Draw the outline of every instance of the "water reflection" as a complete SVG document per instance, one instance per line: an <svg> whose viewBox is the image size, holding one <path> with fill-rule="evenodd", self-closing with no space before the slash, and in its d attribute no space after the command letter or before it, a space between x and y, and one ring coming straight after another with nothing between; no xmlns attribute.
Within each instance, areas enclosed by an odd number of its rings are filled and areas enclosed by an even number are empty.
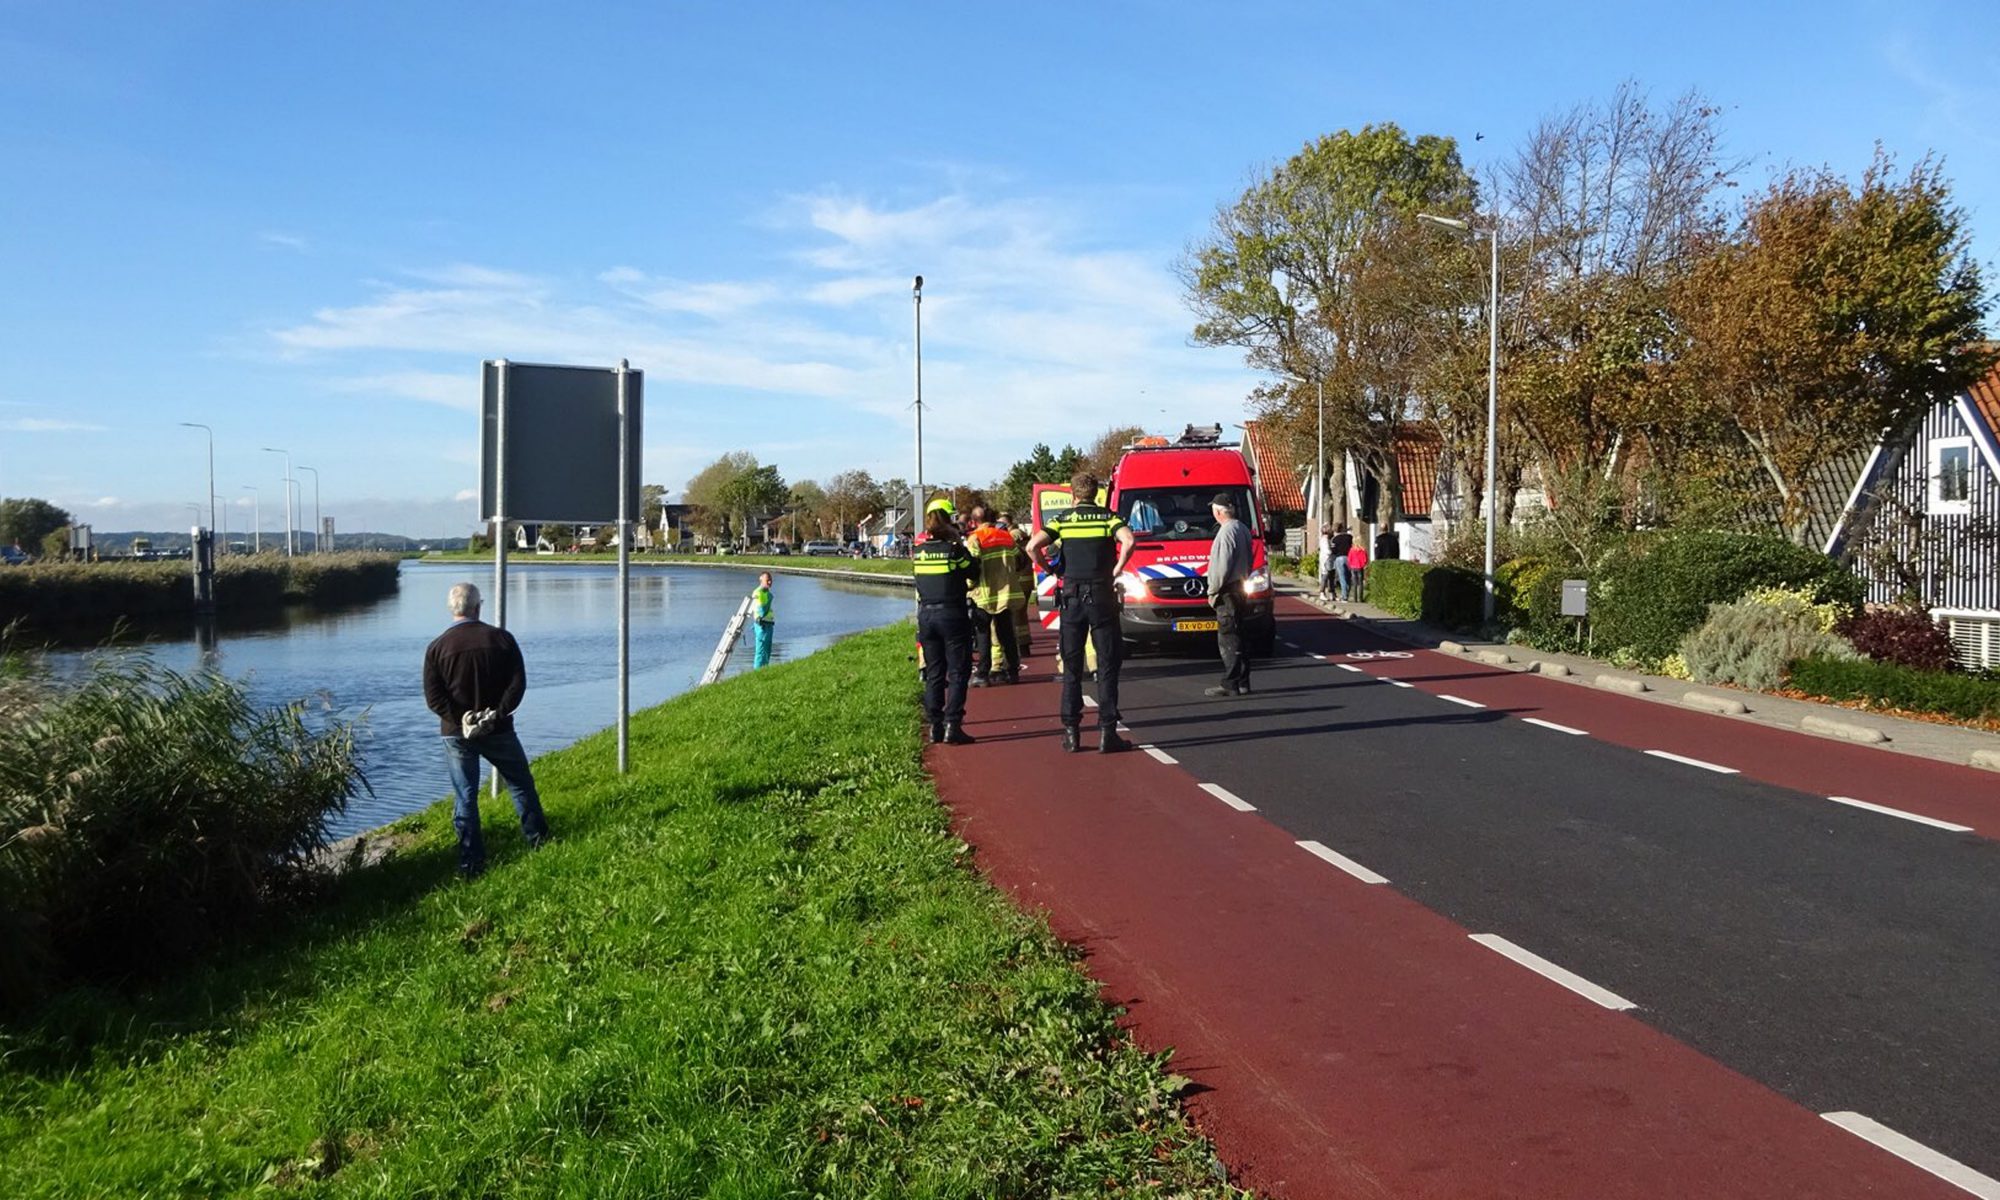
<svg viewBox="0 0 2000 1200"><path fill-rule="evenodd" d="M451 584L468 579L490 592L492 572L475 564L404 563L398 595L340 611L291 609L258 623L220 618L206 636L182 620L177 641L158 641L150 651L160 664L184 671L208 666L248 681L253 699L262 705L308 699L313 709L344 719L367 718L362 732L365 771L376 794L353 803L339 832L359 831L416 810L447 793L436 723L422 702L420 670L424 647L449 621L444 599ZM616 722L616 573L603 566L530 564L509 571L507 623L522 644L530 686L516 723L530 754L546 752ZM634 566L631 579L631 700L635 711L694 686L730 614L755 583L755 569ZM775 582L776 662L803 656L853 632L901 619L910 612L910 594L901 588L781 575ZM52 653L57 669L74 669L82 652ZM732 660L731 674L747 667L747 646Z"/></svg>

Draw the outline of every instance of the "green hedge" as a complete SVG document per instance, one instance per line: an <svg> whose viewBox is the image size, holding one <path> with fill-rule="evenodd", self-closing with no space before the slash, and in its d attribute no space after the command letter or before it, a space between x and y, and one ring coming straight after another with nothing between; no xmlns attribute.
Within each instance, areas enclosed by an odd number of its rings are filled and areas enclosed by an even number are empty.
<svg viewBox="0 0 2000 1200"><path fill-rule="evenodd" d="M2000 679L1954 673L1925 671L1890 663L1812 657L1793 663L1789 677L1792 688L1830 699L1865 701L1886 707L1946 715L1968 720L2000 720Z"/></svg>
<svg viewBox="0 0 2000 1200"><path fill-rule="evenodd" d="M1366 574L1366 597L1369 603L1406 617L1423 620L1455 629L1474 628L1483 622L1483 584L1480 574L1457 567L1390 559L1369 564Z"/></svg>
<svg viewBox="0 0 2000 1200"><path fill-rule="evenodd" d="M1823 554L1775 536L1706 531L1661 534L1613 551L1593 580L1591 604L1595 641L1600 648L1621 650L1640 660L1660 660L1675 652L1683 638L1702 624L1712 604L1733 602L1755 587L1770 586L1803 589L1817 601L1859 608L1865 586L1849 571Z"/></svg>
<svg viewBox="0 0 2000 1200"><path fill-rule="evenodd" d="M193 613L192 570L187 561L48 563L0 569L0 626L20 618L33 628L69 628L135 618ZM219 609L241 611L274 608L287 602L342 603L378 597L396 591L400 556L391 553L345 552L289 558L272 555L233 555L218 559L215 597Z"/></svg>

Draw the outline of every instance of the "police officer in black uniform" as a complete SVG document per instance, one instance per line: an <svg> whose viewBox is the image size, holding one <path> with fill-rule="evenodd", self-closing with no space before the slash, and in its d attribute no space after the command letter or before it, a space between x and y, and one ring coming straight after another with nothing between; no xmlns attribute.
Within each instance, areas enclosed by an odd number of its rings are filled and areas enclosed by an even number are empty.
<svg viewBox="0 0 2000 1200"><path fill-rule="evenodd" d="M969 613L968 590L979 577L979 567L962 542L950 500L939 498L927 505L925 537L914 549L913 564L918 601L918 638L923 650L924 708L932 742L956 745L972 744L976 740L962 729L971 659L973 628Z"/></svg>
<svg viewBox="0 0 2000 1200"><path fill-rule="evenodd" d="M1061 576L1059 650L1063 667L1061 706L1064 751L1079 750L1086 637L1094 645L1097 662L1096 688L1099 722L1099 751L1106 754L1130 748L1118 732L1118 681L1122 646L1119 628L1120 603L1114 585L1131 560L1136 538L1121 517L1097 503L1098 480L1090 473L1080 473L1071 480L1072 509L1052 518L1029 539L1028 552L1045 571L1055 571ZM1048 551L1052 544L1060 550L1060 566L1051 563Z"/></svg>

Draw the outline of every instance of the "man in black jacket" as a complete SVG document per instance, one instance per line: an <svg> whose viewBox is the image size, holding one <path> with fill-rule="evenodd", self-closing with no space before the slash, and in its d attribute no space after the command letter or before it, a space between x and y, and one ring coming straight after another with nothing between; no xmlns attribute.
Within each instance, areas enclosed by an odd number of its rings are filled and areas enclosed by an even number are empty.
<svg viewBox="0 0 2000 1200"><path fill-rule="evenodd" d="M479 621L481 595L475 585L462 582L451 587L447 601L454 623L427 647L422 677L427 705L438 717L455 799L453 820L459 843L459 873L470 879L485 868L485 852L477 805L481 758L492 764L509 789L529 847L539 847L550 835L526 756L511 720L525 693L525 668L518 644L509 632Z"/></svg>

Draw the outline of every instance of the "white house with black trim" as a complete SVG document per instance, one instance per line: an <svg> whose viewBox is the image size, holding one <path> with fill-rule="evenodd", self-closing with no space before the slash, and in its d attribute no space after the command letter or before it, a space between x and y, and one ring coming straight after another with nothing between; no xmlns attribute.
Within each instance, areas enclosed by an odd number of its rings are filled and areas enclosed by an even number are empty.
<svg viewBox="0 0 2000 1200"><path fill-rule="evenodd" d="M1828 554L1846 562L1869 583L1869 600L1888 604L1912 594L1928 603L1957 646L1960 663L1973 668L2000 669L2000 366L1965 392L1936 404L1910 427L1883 440L1868 458L1825 548Z"/></svg>

